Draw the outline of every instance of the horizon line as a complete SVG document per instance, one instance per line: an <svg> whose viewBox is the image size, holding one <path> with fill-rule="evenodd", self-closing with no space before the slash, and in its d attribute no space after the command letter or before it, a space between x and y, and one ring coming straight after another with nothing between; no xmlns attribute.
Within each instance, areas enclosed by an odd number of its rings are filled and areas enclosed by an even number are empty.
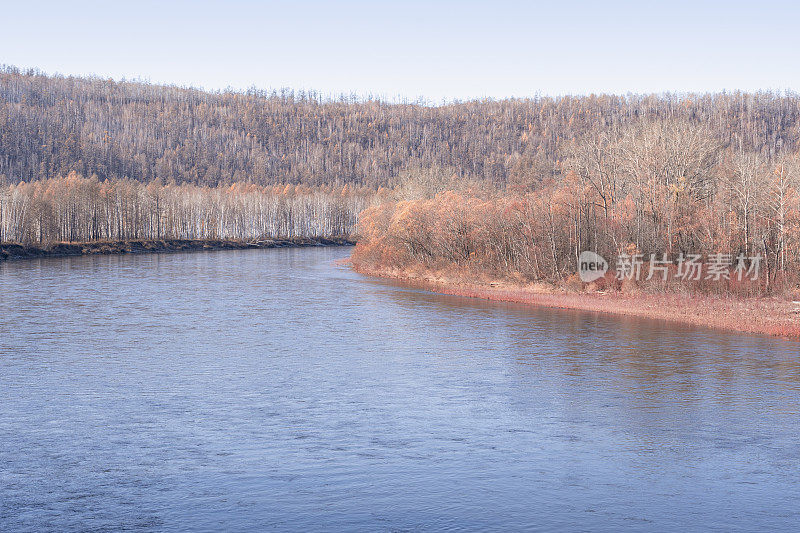
<svg viewBox="0 0 800 533"><path fill-rule="evenodd" d="M754 90L740 89L703 90L664 90L656 92L638 92L630 91L625 93L601 92L546 94L536 92L527 96L518 96L510 95L501 97L491 96L474 97L467 99L454 98L437 101L418 94L415 98L402 95L392 97L366 92L325 92L312 88L299 88L288 86L259 87L254 84L246 88L233 86L211 88L199 85L165 81L154 81L146 76L122 77L106 76L95 73L63 73L58 71L48 72L38 67L22 67L8 63L0 63L0 73L43 77L53 79L77 79L89 81L111 81L118 84L137 84L149 86L199 92L212 95L241 95L268 98L289 92L294 98L298 93L322 104L341 102L345 100L349 103L378 103L392 105L415 105L423 107L442 107L475 103L500 103L510 101L538 101L547 99L555 100L608 97L630 99L654 97L661 99L672 99L685 100L690 98L729 95L762 95L776 97L785 97L800 96L800 92L790 88L762 88Z"/></svg>

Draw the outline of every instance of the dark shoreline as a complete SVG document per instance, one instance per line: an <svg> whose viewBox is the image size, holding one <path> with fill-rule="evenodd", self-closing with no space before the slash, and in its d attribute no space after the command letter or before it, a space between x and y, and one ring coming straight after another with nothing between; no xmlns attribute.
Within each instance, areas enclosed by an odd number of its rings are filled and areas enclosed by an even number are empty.
<svg viewBox="0 0 800 533"><path fill-rule="evenodd" d="M104 241L79 243L54 243L46 245L24 245L12 243L0 243L0 260L19 260L49 257L142 253L184 252L191 251L236 250L262 248L306 247L311 246L346 246L355 244L354 240L344 237L332 237L330 238L308 238L266 239L250 241L230 240L195 240L173 239L149 240Z"/></svg>

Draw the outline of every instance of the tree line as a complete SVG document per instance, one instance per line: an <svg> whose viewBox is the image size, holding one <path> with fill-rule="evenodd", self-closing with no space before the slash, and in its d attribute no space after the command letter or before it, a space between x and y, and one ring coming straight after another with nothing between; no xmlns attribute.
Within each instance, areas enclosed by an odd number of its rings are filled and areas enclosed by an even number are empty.
<svg viewBox="0 0 800 533"><path fill-rule="evenodd" d="M212 187L189 184L162 183L158 180L144 183L128 179L108 179L101 182L97 177L85 178L74 172L64 177L28 182L0 183L0 242L35 243L177 239L216 240L254 240L270 238L315 237L349 237L354 233L358 214L375 200L376 192L371 189L347 185L314 187L288 185L262 186L241 183Z"/></svg>
<svg viewBox="0 0 800 533"><path fill-rule="evenodd" d="M360 209L370 206L360 225L357 258L378 265L461 265L528 279L560 279L572 273L581 250L593 250L610 259L631 251L633 255L713 253L764 257L767 284L796 275L800 262L798 215L798 151L800 147L800 96L790 93L728 93L693 95L606 95L455 102L436 106L344 97L328 100L313 92L274 91L214 92L136 82L54 76L4 67L0 77L0 241L36 242L144 238L245 238L353 234Z"/></svg>
<svg viewBox="0 0 800 533"><path fill-rule="evenodd" d="M705 127L714 141L739 152L754 153L770 162L797 149L800 132L800 96L763 92L689 95L598 95L456 102L437 106L346 97L326 98L315 92L274 91L214 92L137 82L54 76L4 66L0 71L0 173L12 181L32 181L75 173L106 179L131 179L145 183L158 179L209 186L238 182L265 185L290 183L312 185L346 183L375 187L395 185L411 169L451 168L462 178L486 181L497 187L519 190L533 189L548 178L562 176L560 162L567 158L574 140L589 135L616 136L633 127L676 122Z"/></svg>
<svg viewBox="0 0 800 533"><path fill-rule="evenodd" d="M671 273L675 273L675 258L717 254L731 262L739 256L761 263L760 280L746 290L760 294L791 288L798 280L800 269L800 158L795 151L770 156L754 151L742 151L721 140L710 127L682 119L641 124L614 131L592 132L570 142L564 150L565 158L558 162L558 176L541 180L536 186L520 190L499 189L478 181L469 182L440 172L423 172L396 191L393 200L371 207L362 214L354 262L370 267L401 269L420 268L470 271L519 280L562 280L574 275L581 251L594 251L609 260L613 270L619 256L638 257L646 264L655 258L669 258ZM737 280L726 279L714 289L735 291Z"/></svg>

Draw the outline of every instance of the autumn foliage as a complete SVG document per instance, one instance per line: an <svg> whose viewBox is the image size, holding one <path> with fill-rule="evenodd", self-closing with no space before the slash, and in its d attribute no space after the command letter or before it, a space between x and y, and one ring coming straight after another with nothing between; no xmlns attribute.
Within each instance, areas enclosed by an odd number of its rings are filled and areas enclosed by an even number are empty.
<svg viewBox="0 0 800 533"><path fill-rule="evenodd" d="M346 185L313 187L289 185L265 186L243 183L210 187L154 181L146 184L131 180L99 180L95 177L84 178L74 172L65 177L26 183L0 184L0 241L27 244L59 242L85 242L107 240L152 239L229 239L244 240L264 238L323 237L349 237L354 231L359 212L375 200L375 190Z"/></svg>
<svg viewBox="0 0 800 533"><path fill-rule="evenodd" d="M570 157L561 163L561 178L547 180L528 192L448 190L411 199L399 199L374 206L362 213L358 231L360 238L352 259L357 267L376 269L445 271L471 280L479 276L525 282L545 281L576 290L685 292L750 296L795 291L800 260L800 202L797 194L800 165L792 155L772 163L722 147L704 132L679 125L673 131L659 125L612 138L581 139L572 144ZM681 254L722 254L762 258L759 279L675 280L675 267L671 266L665 281L659 277L646 283L614 279L614 259L623 253L643 255L645 273L650 255L675 257ZM577 258L582 250L592 250L609 259L613 270L589 287L576 278Z"/></svg>

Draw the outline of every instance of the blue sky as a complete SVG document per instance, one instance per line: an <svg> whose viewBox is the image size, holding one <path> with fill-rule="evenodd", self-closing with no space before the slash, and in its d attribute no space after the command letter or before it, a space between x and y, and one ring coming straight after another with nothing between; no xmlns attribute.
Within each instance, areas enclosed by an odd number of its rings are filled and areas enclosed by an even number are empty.
<svg viewBox="0 0 800 533"><path fill-rule="evenodd" d="M800 5L790 2L585 2L575 1L533 2L489 1L434 2L265 2L243 1L213 2L21 2L3 2L3 29L0 33L0 63L37 68L49 73L88 74L217 89L276 88L315 89L327 95L345 92L393 99L422 97L432 102L471 98L601 93L633 93L735 90L800 90Z"/></svg>

